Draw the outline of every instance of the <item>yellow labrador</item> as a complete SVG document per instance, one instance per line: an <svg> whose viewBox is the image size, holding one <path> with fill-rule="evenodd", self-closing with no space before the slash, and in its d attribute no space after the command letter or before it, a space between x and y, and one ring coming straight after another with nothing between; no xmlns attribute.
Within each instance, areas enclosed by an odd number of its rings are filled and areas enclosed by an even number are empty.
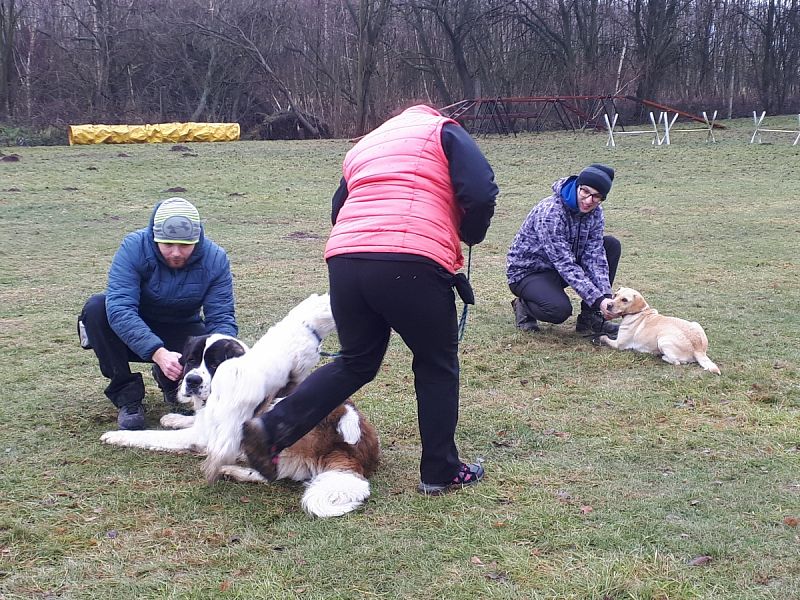
<svg viewBox="0 0 800 600"><path fill-rule="evenodd" d="M630 288L620 288L614 295L607 309L618 316L623 316L616 341L604 336L599 337L600 342L619 350L629 349L641 352L661 355L663 360L674 365L696 362L705 369L716 374L720 374L719 368L707 355L708 341L704 330L698 323L660 315L657 310L651 308L639 292Z"/></svg>

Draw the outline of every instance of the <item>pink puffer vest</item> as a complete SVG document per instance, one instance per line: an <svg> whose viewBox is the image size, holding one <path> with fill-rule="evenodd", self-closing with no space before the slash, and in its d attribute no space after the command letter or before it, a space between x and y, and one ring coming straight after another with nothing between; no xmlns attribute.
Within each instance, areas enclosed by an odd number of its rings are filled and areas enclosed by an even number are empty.
<svg viewBox="0 0 800 600"><path fill-rule="evenodd" d="M343 174L348 186L348 196L338 215L325 250L325 259L342 254L378 252L414 254L429 257L453 274L464 264L458 230L463 212L456 202L449 174L448 162L441 145L441 129L444 124L456 122L442 116L432 108L420 105L408 109L371 132L347 153L343 167Z"/></svg>

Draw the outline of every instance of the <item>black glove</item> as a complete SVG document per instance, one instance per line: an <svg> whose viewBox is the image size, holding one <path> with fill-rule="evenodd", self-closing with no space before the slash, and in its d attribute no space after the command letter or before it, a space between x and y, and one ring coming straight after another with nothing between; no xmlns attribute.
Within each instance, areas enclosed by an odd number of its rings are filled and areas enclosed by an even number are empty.
<svg viewBox="0 0 800 600"><path fill-rule="evenodd" d="M475 305L475 296L469 281L464 273L458 273L453 276L453 284L459 296L465 304Z"/></svg>

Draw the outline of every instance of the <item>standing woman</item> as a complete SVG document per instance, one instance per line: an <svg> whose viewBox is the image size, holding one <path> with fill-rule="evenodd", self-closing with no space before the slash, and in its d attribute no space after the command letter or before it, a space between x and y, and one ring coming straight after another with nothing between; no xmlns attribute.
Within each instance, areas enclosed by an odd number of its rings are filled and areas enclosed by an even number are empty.
<svg viewBox="0 0 800 600"><path fill-rule="evenodd" d="M332 201L332 230L324 253L328 267L331 302L342 352L336 360L316 370L296 390L267 413L244 424L244 448L252 465L268 479L274 479L278 454L306 434L330 412L376 376L388 346L391 330L395 330L413 353L413 368L422 450L419 492L434 495L475 483L484 476L481 465L461 462L454 438L458 417L459 395L458 328L454 296L455 274L463 265L461 242L471 246L483 240L490 223L498 190L491 167L470 135L455 121L424 105L413 106L366 135L347 153L343 166L343 177Z"/></svg>

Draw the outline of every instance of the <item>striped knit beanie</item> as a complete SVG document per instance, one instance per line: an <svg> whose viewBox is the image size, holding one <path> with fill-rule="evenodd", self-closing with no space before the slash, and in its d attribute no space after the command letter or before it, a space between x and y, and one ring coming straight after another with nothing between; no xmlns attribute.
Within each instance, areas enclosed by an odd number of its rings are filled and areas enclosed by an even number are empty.
<svg viewBox="0 0 800 600"><path fill-rule="evenodd" d="M197 208L186 200L178 197L172 197L161 203L156 210L153 223L154 241L160 243L183 244L195 244L200 240L201 228L200 218Z"/></svg>

